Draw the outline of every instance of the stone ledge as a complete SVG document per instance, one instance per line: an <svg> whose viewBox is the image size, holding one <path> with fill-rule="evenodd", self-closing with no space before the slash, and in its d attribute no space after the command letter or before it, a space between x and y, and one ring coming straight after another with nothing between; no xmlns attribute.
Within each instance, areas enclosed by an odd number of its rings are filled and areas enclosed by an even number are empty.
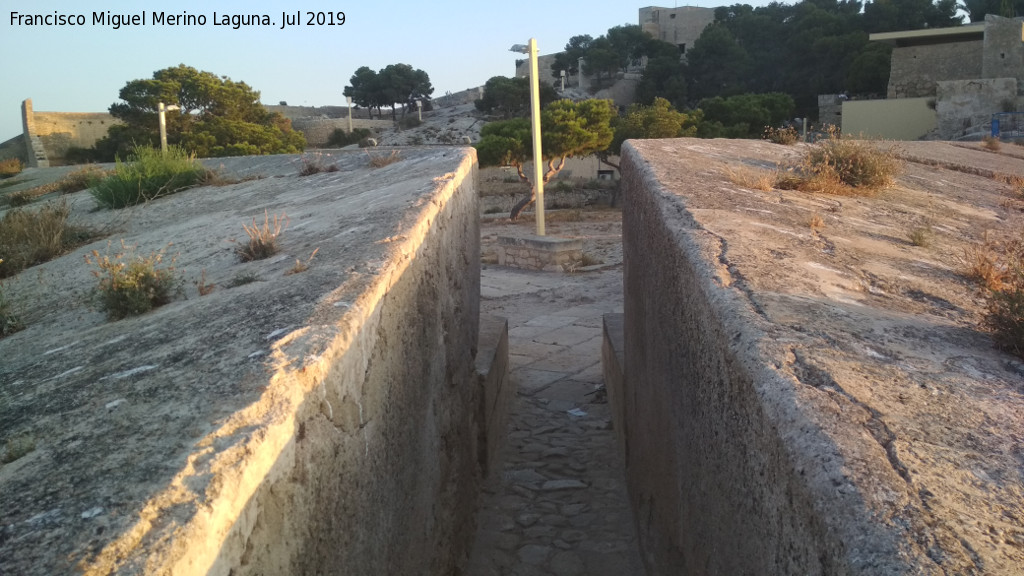
<svg viewBox="0 0 1024 576"><path fill-rule="evenodd" d="M499 466L498 457L505 435L508 414L514 388L508 376L508 320L501 316L481 315L480 320L478 349L475 364L478 380L483 389L478 417L481 424L479 431L482 437L478 440L479 460L484 474L489 476Z"/></svg>
<svg viewBox="0 0 1024 576"><path fill-rule="evenodd" d="M582 259L582 240L533 235L522 237L498 237L496 250L499 264L524 269L550 271L564 271L566 265Z"/></svg>

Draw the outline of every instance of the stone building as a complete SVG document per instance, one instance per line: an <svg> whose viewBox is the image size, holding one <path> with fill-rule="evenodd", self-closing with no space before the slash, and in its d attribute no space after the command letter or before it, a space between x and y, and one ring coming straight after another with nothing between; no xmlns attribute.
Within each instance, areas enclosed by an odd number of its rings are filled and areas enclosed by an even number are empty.
<svg viewBox="0 0 1024 576"><path fill-rule="evenodd" d="M642 30L663 41L671 43L679 47L681 54L685 54L686 49L691 47L706 27L714 21L715 9L693 6L686 6L670 8L652 6L639 9L639 23Z"/></svg>
<svg viewBox="0 0 1024 576"><path fill-rule="evenodd" d="M1008 18L988 14L983 22L971 23L964 26L871 34L870 41L892 43L891 69L886 100L842 102L842 126L844 132L902 139L917 139L925 136L943 139L977 139L989 132L992 113L1017 111L1024 82L1024 43L1022 39L1023 18Z"/></svg>

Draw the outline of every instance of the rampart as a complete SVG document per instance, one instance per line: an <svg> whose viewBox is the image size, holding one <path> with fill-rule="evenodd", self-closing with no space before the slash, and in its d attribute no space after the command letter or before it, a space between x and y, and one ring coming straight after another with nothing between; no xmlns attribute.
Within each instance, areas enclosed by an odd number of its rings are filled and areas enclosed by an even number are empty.
<svg viewBox="0 0 1024 576"><path fill-rule="evenodd" d="M906 222L908 206L936 201L947 233L956 238L996 219L999 193L980 195L978 182L943 171L944 188L896 188L901 200L846 201L776 190L761 192L730 183L725 174L731 165L773 166L790 152L758 141L634 140L624 144L622 163L624 285L623 338L606 338L605 371L620 363L611 348L622 346L622 378L606 378L617 430L624 445L629 488L649 576L676 574L843 575L1019 574L1024 562L1020 547L1022 502L1019 439L1024 426L1013 414L1024 406L1018 363L997 351L960 316L943 315L973 304L948 268L922 253L887 248L893 224L871 220L877 213L900 209L897 222ZM916 147L915 154L983 163L992 155L945 146L941 149ZM829 215L823 234L808 229L807 218L818 211ZM909 168L908 183L926 179L935 167ZM614 330L616 318L606 317L606 330Z"/></svg>
<svg viewBox="0 0 1024 576"><path fill-rule="evenodd" d="M176 301L143 316L112 322L68 289L95 281L82 257L91 250L107 251L105 239L4 282L5 296L30 303L26 329L0 340L0 438L33 436L36 449L0 468L0 574L417 574L457 574L472 537L480 471L496 448L484 430L501 419L487 413L500 404L494 393L484 393L477 375L480 259L475 155L472 150L402 150L400 163L371 170L363 152L328 156L339 172L298 178L301 156L223 158L212 164L226 177L262 176L239 184L188 191L141 206L119 222L118 236L143 250L166 248L177 254L176 274L199 279L212 291L202 295L189 287ZM232 248L244 225L267 212L290 217L275 258L243 263ZM66 196L79 223L98 225L112 213L91 211L88 193ZM486 365L505 366L492 349ZM309 268L296 272L292 263L301 259Z"/></svg>
<svg viewBox="0 0 1024 576"><path fill-rule="evenodd" d="M984 43L981 39L940 44L932 44L896 47L892 51L890 79L888 87L887 98L903 98L932 97L936 96L936 82L940 80L965 80L983 77L982 67Z"/></svg>

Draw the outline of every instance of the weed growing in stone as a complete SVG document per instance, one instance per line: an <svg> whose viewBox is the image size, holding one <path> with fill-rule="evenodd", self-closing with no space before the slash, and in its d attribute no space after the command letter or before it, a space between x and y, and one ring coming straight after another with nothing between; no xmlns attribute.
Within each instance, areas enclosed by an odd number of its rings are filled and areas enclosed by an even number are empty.
<svg viewBox="0 0 1024 576"><path fill-rule="evenodd" d="M310 157L303 157L302 161L303 163L299 171L299 176L302 177L327 172L336 172L340 169L334 164L325 164L320 154Z"/></svg>
<svg viewBox="0 0 1024 576"><path fill-rule="evenodd" d="M769 191L773 189L777 175L774 171L755 170L730 166L726 168L725 173L730 182L739 186L756 190Z"/></svg>
<svg viewBox="0 0 1024 576"><path fill-rule="evenodd" d="M2 459L3 464L10 463L15 461L34 451L36 447L36 443L34 438L28 435L11 438L6 442L4 455Z"/></svg>
<svg viewBox="0 0 1024 576"><path fill-rule="evenodd" d="M762 139L770 141L777 144L788 145L795 145L799 140L799 134L794 127L777 128L769 126L766 126L762 135Z"/></svg>
<svg viewBox="0 0 1024 576"><path fill-rule="evenodd" d="M104 179L114 174L112 170L104 170L96 166L87 166L74 171L66 175L57 182L58 188L62 194L67 194L76 192L87 189L95 185Z"/></svg>
<svg viewBox="0 0 1024 576"><path fill-rule="evenodd" d="M207 170L201 166L194 157L181 148L172 146L165 153L150 147L136 146L127 163L118 160L113 174L91 187L91 193L100 206L106 208L122 208L132 206L193 187L202 183L208 176Z"/></svg>
<svg viewBox="0 0 1024 576"><path fill-rule="evenodd" d="M780 172L775 182L776 187L782 189L853 196L869 196L875 194L878 190L891 184L903 165L897 158L895 148L884 150L869 142L842 138L838 133L832 132L829 138L810 148L798 164Z"/></svg>
<svg viewBox="0 0 1024 576"><path fill-rule="evenodd" d="M0 161L0 179L12 177L20 173L23 169L23 165L20 159L16 158L11 158Z"/></svg>
<svg viewBox="0 0 1024 576"><path fill-rule="evenodd" d="M205 269L201 270L201 275L199 279L194 281L195 286L196 286L200 296L205 296L213 292L216 287L216 284L208 283L206 280L206 276Z"/></svg>
<svg viewBox="0 0 1024 576"><path fill-rule="evenodd" d="M0 278L9 277L33 265L48 261L85 242L96 235L89 229L68 225L70 209L66 202L62 201L46 203L38 210L15 209L6 213L0 223L0 253L5 257L0 263Z"/></svg>
<svg viewBox="0 0 1024 576"><path fill-rule="evenodd" d="M990 291L997 291L1003 289L1006 278L1006 270L1001 260L999 243L991 239L987 231L981 245L964 248L963 254L964 274L971 280L977 283L984 289Z"/></svg>
<svg viewBox="0 0 1024 576"><path fill-rule="evenodd" d="M982 147L987 150L992 151L997 151L1001 149L1001 142L998 137L986 136L982 140Z"/></svg>
<svg viewBox="0 0 1024 576"><path fill-rule="evenodd" d="M807 223L812 232L816 234L823 230L825 226L825 222L819 214L815 213L809 219Z"/></svg>
<svg viewBox="0 0 1024 576"><path fill-rule="evenodd" d="M258 281L258 276L253 273L250 272L246 273L240 273L235 276L228 282L227 287L232 288L244 285Z"/></svg>
<svg viewBox="0 0 1024 576"><path fill-rule="evenodd" d="M102 255L96 250L85 257L86 262L97 269L92 272L99 280L97 291L97 298L100 309L106 312L109 319L115 320L144 313L170 302L180 287L173 266L161 267L164 256L163 251L154 252L146 256L135 255L134 247L126 247L122 240L121 251L114 255Z"/></svg>
<svg viewBox="0 0 1024 576"><path fill-rule="evenodd" d="M286 215L275 215L274 221L270 222L268 214L265 210L265 220L263 225L257 225L255 217L251 226L242 224L249 238L248 242L240 246L236 251L243 262L264 259L276 253L278 249L277 240L287 226L288 220Z"/></svg>
<svg viewBox="0 0 1024 576"><path fill-rule="evenodd" d="M402 159L398 150L392 150L390 154L386 156L375 156L366 151L369 158L369 165L374 168L380 168L392 164L401 160Z"/></svg>
<svg viewBox="0 0 1024 576"><path fill-rule="evenodd" d="M299 273L306 271L309 267L312 260L320 248L316 248L311 254L309 258L304 262L298 259L296 259L294 266L287 271L286 271L284 275L289 275Z"/></svg>
<svg viewBox="0 0 1024 576"><path fill-rule="evenodd" d="M930 226L919 226L910 230L907 235L908 239L912 245L919 247L926 247L930 245L932 234L932 230Z"/></svg>

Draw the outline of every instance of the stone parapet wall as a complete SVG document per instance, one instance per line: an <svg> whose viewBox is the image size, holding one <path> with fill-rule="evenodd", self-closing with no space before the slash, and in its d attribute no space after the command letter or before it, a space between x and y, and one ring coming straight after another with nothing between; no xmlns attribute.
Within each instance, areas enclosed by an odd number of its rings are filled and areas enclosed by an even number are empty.
<svg viewBox="0 0 1024 576"><path fill-rule="evenodd" d="M360 151L331 156L339 171L300 179L301 155L217 158L208 165L242 183L190 190L136 207L130 220L118 219L118 241L159 250L173 237L178 274L189 293L141 317L109 321L83 298L70 297L66 286L96 285L83 255L93 248L105 252L106 238L4 281L5 296L35 306L26 329L0 339L0 441L29 433L37 448L13 463L0 463L0 574L35 576L59 574L189 574L249 576L260 574L411 574L445 576L459 573L467 557L488 438L484 416L499 417L483 411L485 390L478 373L480 252L476 159L473 149L403 149L401 162L374 170ZM292 223L277 241L282 253L270 259L241 263L231 247L246 222L266 212L290 216ZM68 197L75 221L99 227L111 214L94 210L86 192ZM500 378L502 325L492 331L490 376ZM190 284L201 277L213 291L200 297ZM309 268L297 274L291 263L301 257ZM53 404L54 390L69 391L67 399Z"/></svg>
<svg viewBox="0 0 1024 576"><path fill-rule="evenodd" d="M828 374L811 373L796 381L789 367L797 361L787 344L806 328L803 315L773 321L764 308L785 298L773 292L754 292L743 260L753 257L730 227L745 225L729 209L752 201L743 191L723 194L719 179L692 168L722 157L727 149L708 150L706 141L628 141L623 148L624 352L623 390L609 392L615 403L620 397L624 432L627 477L648 575L693 574L840 574L855 575L942 574L929 552L961 559L958 542L944 539L941 544L916 544L941 538L928 527L928 510L903 507L903 495L913 490L897 473L870 432L872 423L852 414L857 408L821 391ZM813 298L793 299L801 305L812 306Z"/></svg>
<svg viewBox="0 0 1024 576"><path fill-rule="evenodd" d="M582 240L575 240L544 236L531 236L527 237L499 237L496 250L499 264L523 269L561 272L565 270L567 266L582 259Z"/></svg>

